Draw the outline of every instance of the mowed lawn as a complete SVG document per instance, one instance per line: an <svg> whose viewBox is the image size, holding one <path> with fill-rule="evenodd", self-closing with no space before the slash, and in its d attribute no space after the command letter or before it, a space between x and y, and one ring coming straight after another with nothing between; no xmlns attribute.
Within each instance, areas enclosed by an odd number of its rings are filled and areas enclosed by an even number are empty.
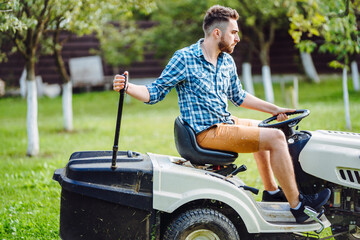
<svg viewBox="0 0 360 240"><path fill-rule="evenodd" d="M26 100L19 98L0 98L0 239L59 239L60 185L51 179L55 169L65 167L71 152L87 150L112 150L118 100L118 94L112 91L100 92L74 94L73 99L74 123L74 131L70 133L63 131L61 98L40 98L38 104L38 120L40 140L40 156L30 158L26 156L27 141L26 126ZM173 138L173 121L179 115L176 92L172 91L162 102L151 106L139 102L128 97L124 107L123 119L119 146L121 150L129 150L145 153L149 152L173 155L178 155L175 146ZM318 85L301 82L299 93L299 108L305 108L310 110L312 114L300 123L300 129L307 130L328 129L346 131L342 94L342 84L340 79L324 81ZM241 154L236 164L247 164L248 171L239 175L248 185L262 189L261 181L251 154ZM352 132L360 132L360 94L353 91L349 82ZM262 119L269 117L267 114L230 106L231 112L238 117ZM285 105L279 85L274 83L276 103L281 106ZM264 98L262 84L256 84L255 90L258 97ZM260 199L260 195L255 198Z"/></svg>

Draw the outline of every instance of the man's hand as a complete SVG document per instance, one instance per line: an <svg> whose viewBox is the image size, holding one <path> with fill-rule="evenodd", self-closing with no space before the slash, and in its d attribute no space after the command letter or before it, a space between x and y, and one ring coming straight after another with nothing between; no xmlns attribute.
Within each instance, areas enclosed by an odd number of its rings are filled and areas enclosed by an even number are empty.
<svg viewBox="0 0 360 240"><path fill-rule="evenodd" d="M128 72L126 70L123 75L118 75L120 74L115 75L113 82L113 90L118 91L116 92L120 92L120 90L124 89L124 87L129 83L125 83L125 78L124 74L128 76ZM126 88L125 91L127 90Z"/></svg>
<svg viewBox="0 0 360 240"><path fill-rule="evenodd" d="M274 116L277 115L277 121L281 122L282 121L287 120L289 118L287 114L286 116L286 113L290 113L296 111L295 109L280 108L280 106L273 114Z"/></svg>
<svg viewBox="0 0 360 240"><path fill-rule="evenodd" d="M125 92L129 95L143 102L148 103L150 100L150 94L147 87L144 85L137 85L129 82L128 78L129 74L126 70L123 75L118 75L120 74L115 75L113 82L113 90L119 92L123 89L125 88ZM128 76L127 77L126 80L124 75Z"/></svg>

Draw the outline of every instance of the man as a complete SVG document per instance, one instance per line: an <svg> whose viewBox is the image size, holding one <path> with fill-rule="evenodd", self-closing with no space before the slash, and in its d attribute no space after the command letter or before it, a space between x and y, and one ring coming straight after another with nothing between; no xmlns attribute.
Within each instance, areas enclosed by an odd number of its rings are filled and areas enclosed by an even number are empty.
<svg viewBox="0 0 360 240"><path fill-rule="evenodd" d="M282 131L275 129L257 127L259 122L254 120L239 119L231 115L227 109L229 100L237 106L269 113L273 115L278 115L277 119L281 121L287 118L286 113L295 110L282 108L259 99L244 91L238 78L234 61L230 55L239 41L238 14L236 10L217 5L210 8L206 13L203 24L205 38L186 48L177 51L171 59L159 78L151 84L145 85L137 85L130 83L125 83L125 78L120 75L116 75L113 82L113 87L116 92L124 88L128 94L145 103L152 104L162 100L174 86L177 90L180 110L182 117L196 132L199 145L206 148L231 151L240 153L249 152L254 152L255 159L264 185L263 201L288 201L295 219L300 224L309 218L304 212L304 207L309 206L318 211L327 201L330 196L330 190L326 189L319 193L310 196L299 194L292 164L285 137ZM274 174L282 188L279 188L275 180Z"/></svg>

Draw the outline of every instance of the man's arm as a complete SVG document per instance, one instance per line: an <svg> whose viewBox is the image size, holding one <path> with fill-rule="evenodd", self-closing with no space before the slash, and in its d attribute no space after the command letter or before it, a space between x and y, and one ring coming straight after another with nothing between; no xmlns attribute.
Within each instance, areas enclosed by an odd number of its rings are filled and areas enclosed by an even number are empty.
<svg viewBox="0 0 360 240"><path fill-rule="evenodd" d="M181 51L177 51L173 56L163 71L160 77L156 79L153 83L146 85L139 85L133 84L128 82L125 88L126 93L139 100L149 104L154 104L164 99L165 96L169 93L172 88L185 79L186 67L184 55ZM121 75L115 75L113 82L113 88L115 91L119 91L124 88L125 82L125 77ZM128 76L128 71L123 74Z"/></svg>
<svg viewBox="0 0 360 240"><path fill-rule="evenodd" d="M294 109L282 108L277 106L273 104L260 99L248 93L247 92L245 98L240 106L242 107L259 111L269 113L273 115L279 115L277 119L280 121L282 121L288 118L285 113L290 112L294 112L295 110Z"/></svg>
<svg viewBox="0 0 360 240"><path fill-rule="evenodd" d="M126 91L126 93L135 98L141 101L146 103L149 102L150 98L150 95L148 90L146 86L142 85L138 85L127 82ZM125 84L125 77L122 75L117 75L114 77L113 84L113 88L114 90L119 92L120 90L124 88ZM128 72L125 72L126 75L128 75Z"/></svg>
<svg viewBox="0 0 360 240"><path fill-rule="evenodd" d="M143 102L148 103L150 100L150 95L148 89L145 85L137 85L130 83L128 83L128 87L127 88L126 93L135 98Z"/></svg>

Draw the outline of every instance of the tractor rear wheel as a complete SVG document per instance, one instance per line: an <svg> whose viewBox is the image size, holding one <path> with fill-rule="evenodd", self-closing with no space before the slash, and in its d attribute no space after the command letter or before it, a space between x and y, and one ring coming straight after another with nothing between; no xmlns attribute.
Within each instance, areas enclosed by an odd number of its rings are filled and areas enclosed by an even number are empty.
<svg viewBox="0 0 360 240"><path fill-rule="evenodd" d="M167 227L165 231L163 239L166 240L240 240L239 235L236 228L232 222L224 215L218 211L213 209L207 208L200 208L198 209L192 209L184 212L179 215L173 219Z"/></svg>

